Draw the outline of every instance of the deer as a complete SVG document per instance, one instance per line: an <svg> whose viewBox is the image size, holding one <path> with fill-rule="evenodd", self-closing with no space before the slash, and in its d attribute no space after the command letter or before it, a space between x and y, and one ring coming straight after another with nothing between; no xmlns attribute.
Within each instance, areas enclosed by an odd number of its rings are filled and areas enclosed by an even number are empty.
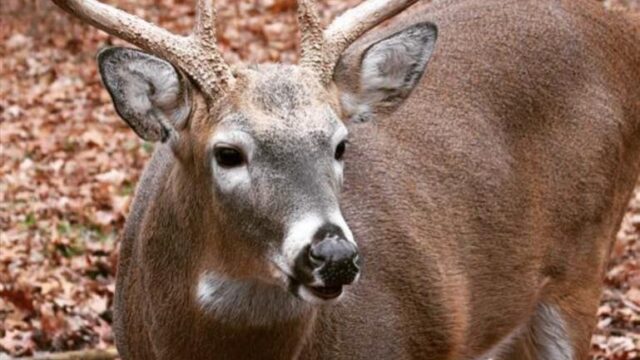
<svg viewBox="0 0 640 360"><path fill-rule="evenodd" d="M296 64L227 65L216 40L216 12L212 0L197 0L193 34L175 35L140 18L94 0L53 0L58 6L87 23L140 48L109 47L97 55L101 77L119 115L140 138L157 144L141 178L122 234L114 306L113 332L122 359L584 359L588 356L607 257L640 169L640 25L627 15L606 12L596 0L438 0L433 2L368 0L352 8L324 28L313 0L297 0L297 15L300 31L300 61Z"/></svg>

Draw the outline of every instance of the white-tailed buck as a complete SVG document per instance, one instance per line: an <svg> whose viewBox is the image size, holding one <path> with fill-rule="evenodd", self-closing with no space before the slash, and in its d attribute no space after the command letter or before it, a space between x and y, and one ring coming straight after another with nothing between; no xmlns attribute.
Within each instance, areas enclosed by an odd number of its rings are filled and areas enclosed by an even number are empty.
<svg viewBox="0 0 640 360"><path fill-rule="evenodd" d="M215 12L211 1L197 0L195 31L189 37L178 36L95 0L54 0L59 6L87 22L144 49L108 48L98 55L100 72L119 114L141 138L159 143L143 175L123 234L117 282L114 329L122 359L525 359L562 360L587 358L608 251L640 169L640 27L624 16L605 12L597 1L557 0L465 0L412 5L415 1L370 0L345 13L323 31L312 0L300 0L301 58L298 65L270 64L231 68L224 63L215 41Z"/></svg>

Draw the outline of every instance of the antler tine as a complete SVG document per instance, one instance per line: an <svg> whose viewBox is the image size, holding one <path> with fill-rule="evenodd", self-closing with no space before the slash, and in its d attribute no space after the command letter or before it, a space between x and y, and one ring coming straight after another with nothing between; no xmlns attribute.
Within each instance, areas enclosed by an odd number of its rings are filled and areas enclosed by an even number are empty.
<svg viewBox="0 0 640 360"><path fill-rule="evenodd" d="M234 79L228 66L224 61L217 47L215 37L215 13L211 0L198 0L196 11L197 15L194 36L186 37L174 34L133 15L95 0L51 0L57 5L67 12L96 27L108 33L131 43L145 50L164 58L184 70L198 85L207 97L214 98L227 90Z"/></svg>
<svg viewBox="0 0 640 360"><path fill-rule="evenodd" d="M224 60L222 55L217 45L216 30L216 12L214 4L212 0L198 0L196 4L196 16L193 34L198 46L199 54L195 58L196 64L196 68L205 69L211 72L202 74L203 77L202 82L211 84L203 87L211 89L216 93L221 92L228 88L234 80L231 70Z"/></svg>
<svg viewBox="0 0 640 360"><path fill-rule="evenodd" d="M325 41L323 31L315 4L312 0L298 0L298 21L301 33L300 56L300 65L312 69L319 69L325 66Z"/></svg>
<svg viewBox="0 0 640 360"><path fill-rule="evenodd" d="M367 31L413 4L419 0L368 0L349 10L334 20L330 26L325 30L319 40L316 33L320 28L317 12L311 0L298 0L298 19L302 33L301 54L300 65L312 69L324 84L329 84L335 67L343 51L358 38Z"/></svg>
<svg viewBox="0 0 640 360"><path fill-rule="evenodd" d="M196 4L196 15L194 27L194 34L202 41L210 41L215 43L216 39L215 37L216 31L216 15L215 8L211 0L198 0Z"/></svg>

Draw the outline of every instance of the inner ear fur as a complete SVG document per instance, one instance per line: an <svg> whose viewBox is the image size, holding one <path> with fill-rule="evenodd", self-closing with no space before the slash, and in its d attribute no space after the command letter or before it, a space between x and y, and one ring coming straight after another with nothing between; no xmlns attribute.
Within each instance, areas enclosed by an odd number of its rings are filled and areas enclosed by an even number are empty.
<svg viewBox="0 0 640 360"><path fill-rule="evenodd" d="M170 63L164 60L135 49L116 47L112 47L101 50L97 58L102 79L113 101L115 109L120 116L136 133L141 138L148 141L166 141L179 130L185 127L191 111L191 86L188 79Z"/></svg>
<svg viewBox="0 0 640 360"><path fill-rule="evenodd" d="M365 44L358 46L355 51L350 49L342 58L336 69L334 78L341 92L341 100L343 108L352 121L366 121L380 114L387 114L397 109L409 96L424 74L427 65L432 56L437 38L437 28L434 24L427 22L422 22L411 25L382 38L367 38Z"/></svg>

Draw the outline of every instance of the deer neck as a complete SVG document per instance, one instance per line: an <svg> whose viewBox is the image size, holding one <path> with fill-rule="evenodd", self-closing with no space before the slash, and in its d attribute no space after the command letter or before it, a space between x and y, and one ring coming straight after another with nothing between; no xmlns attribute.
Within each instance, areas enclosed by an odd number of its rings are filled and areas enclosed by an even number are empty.
<svg viewBox="0 0 640 360"><path fill-rule="evenodd" d="M213 271L205 271L199 276L194 296L196 305L205 316L209 317L218 324L237 326L241 324L249 328L254 327L276 327L282 324L294 322L298 320L308 320L315 312L311 305L294 296L280 286L249 279L230 279Z"/></svg>
<svg viewBox="0 0 640 360"><path fill-rule="evenodd" d="M259 355L268 358L280 358L295 359L305 345L314 325L317 311L313 308L277 286L249 280L228 279L209 270L200 276L194 294L196 312L194 317L198 326L195 330L202 343L196 346L210 349L222 358L250 358Z"/></svg>
<svg viewBox="0 0 640 360"><path fill-rule="evenodd" d="M308 335L312 330L317 311L313 306L298 298L280 285L259 279L241 276L242 271L237 269L247 263L250 259L238 259L226 249L216 246L217 240L223 238L228 242L233 235L224 230L224 224L215 220L215 212L204 196L178 190L185 188L185 176L192 176L190 182L195 183L190 169L177 167L168 180L167 188L172 190L163 193L159 202L165 206L162 215L156 216L173 235L169 237L174 244L159 244L165 241L156 241L153 245L156 251L165 252L177 242L184 245L175 247L174 251L184 253L173 258L170 267L183 270L175 272L172 283L184 283L171 293L176 297L171 300L174 304L183 303L191 304L182 316L191 329L187 332L195 335L185 342L184 347L188 354L193 349L205 349L213 351L222 358L244 358L262 354L271 354L266 358L295 358L302 348ZM165 269L153 269L152 274L165 271L168 264L164 264ZM200 356L202 350L198 350L194 357ZM159 316L175 317L176 314ZM168 286L161 283L152 286ZM197 185L206 186L204 181Z"/></svg>

